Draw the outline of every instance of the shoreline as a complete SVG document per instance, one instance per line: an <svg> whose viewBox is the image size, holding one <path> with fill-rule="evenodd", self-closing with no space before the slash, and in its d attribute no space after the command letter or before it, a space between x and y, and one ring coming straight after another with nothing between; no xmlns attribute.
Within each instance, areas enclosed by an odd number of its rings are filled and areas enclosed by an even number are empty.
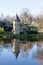
<svg viewBox="0 0 43 65"><path fill-rule="evenodd" d="M10 32L3 32L5 33L0 33L0 39L19 39L23 40L36 41L43 41L43 33L33 34L14 34Z"/></svg>

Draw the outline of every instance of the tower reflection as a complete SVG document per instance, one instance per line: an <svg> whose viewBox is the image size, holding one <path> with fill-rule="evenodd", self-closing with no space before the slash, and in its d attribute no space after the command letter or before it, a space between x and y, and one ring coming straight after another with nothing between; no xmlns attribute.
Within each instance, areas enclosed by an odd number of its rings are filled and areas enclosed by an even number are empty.
<svg viewBox="0 0 43 65"><path fill-rule="evenodd" d="M13 52L16 56L16 58L22 49L25 53L28 49L32 48L31 47L31 42L29 41L22 41L18 39L14 39L12 42Z"/></svg>
<svg viewBox="0 0 43 65"><path fill-rule="evenodd" d="M13 48L13 52L16 56L17 57L20 51L20 40L18 39L14 39L12 43Z"/></svg>

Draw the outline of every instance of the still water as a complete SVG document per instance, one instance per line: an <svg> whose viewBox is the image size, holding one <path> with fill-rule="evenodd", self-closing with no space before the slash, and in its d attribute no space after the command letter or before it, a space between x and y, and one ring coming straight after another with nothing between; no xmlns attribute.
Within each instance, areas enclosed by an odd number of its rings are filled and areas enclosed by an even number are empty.
<svg viewBox="0 0 43 65"><path fill-rule="evenodd" d="M0 40L0 65L43 65L43 42L42 41L38 42L40 41L36 42L38 41L33 42L27 41L22 41L18 39L13 39L15 40Z"/></svg>

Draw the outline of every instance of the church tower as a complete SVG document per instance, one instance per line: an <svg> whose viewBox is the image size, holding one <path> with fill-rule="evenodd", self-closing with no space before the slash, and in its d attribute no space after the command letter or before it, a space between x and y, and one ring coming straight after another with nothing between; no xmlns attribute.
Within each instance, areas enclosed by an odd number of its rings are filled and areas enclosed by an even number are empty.
<svg viewBox="0 0 43 65"><path fill-rule="evenodd" d="M20 34L20 20L17 14L16 17L16 18L13 22L13 28L14 34Z"/></svg>

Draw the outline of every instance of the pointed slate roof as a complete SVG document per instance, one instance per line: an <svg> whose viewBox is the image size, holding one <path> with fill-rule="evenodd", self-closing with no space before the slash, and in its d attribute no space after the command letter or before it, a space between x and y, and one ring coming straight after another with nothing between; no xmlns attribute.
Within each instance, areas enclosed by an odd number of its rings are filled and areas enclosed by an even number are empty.
<svg viewBox="0 0 43 65"><path fill-rule="evenodd" d="M16 13L16 21L20 22L20 19L18 15Z"/></svg>

